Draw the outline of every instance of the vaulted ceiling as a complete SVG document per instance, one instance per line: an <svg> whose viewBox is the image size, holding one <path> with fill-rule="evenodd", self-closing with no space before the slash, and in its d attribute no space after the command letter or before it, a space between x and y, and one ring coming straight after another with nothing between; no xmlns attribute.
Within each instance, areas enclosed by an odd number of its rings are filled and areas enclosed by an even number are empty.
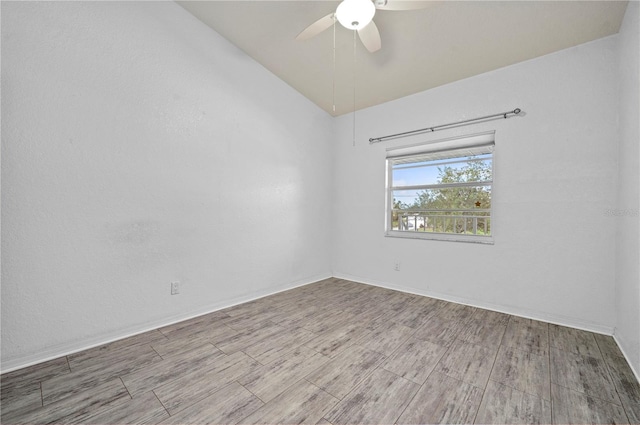
<svg viewBox="0 0 640 425"><path fill-rule="evenodd" d="M382 48L374 53L369 53L351 31L337 24L335 30L335 68L333 27L306 41L296 41L295 36L317 19L334 11L339 1L177 1L180 5L302 94L332 115L337 116L354 110L359 109L375 105L614 34L619 31L627 1L430 1L424 9L408 11L377 11L374 20L381 34Z"/></svg>

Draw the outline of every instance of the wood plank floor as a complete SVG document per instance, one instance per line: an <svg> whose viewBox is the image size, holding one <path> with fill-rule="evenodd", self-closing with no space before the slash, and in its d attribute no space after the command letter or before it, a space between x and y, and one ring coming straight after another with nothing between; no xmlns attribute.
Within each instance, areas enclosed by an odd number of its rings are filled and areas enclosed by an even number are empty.
<svg viewBox="0 0 640 425"><path fill-rule="evenodd" d="M544 423L573 424L595 423L640 424L640 387L613 338L582 331L338 279L329 279L308 285L0 376L2 424L307 424Z"/></svg>

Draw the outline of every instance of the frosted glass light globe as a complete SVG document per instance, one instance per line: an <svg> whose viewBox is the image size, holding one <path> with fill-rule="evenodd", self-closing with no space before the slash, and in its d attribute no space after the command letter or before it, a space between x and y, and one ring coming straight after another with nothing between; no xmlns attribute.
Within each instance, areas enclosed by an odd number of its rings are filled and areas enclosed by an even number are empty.
<svg viewBox="0 0 640 425"><path fill-rule="evenodd" d="M338 6L336 10L336 16L338 20L345 28L353 30L361 29L370 23L374 16L376 8L371 0L343 0Z"/></svg>

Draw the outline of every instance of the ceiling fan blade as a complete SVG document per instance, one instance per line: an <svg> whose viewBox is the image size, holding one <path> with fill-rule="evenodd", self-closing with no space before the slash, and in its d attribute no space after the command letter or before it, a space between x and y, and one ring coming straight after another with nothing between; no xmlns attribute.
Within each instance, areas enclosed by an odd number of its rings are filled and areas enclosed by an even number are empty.
<svg viewBox="0 0 640 425"><path fill-rule="evenodd" d="M380 36L379 31L375 23L372 21L363 28L357 31L361 41L368 51L372 53L380 49L381 47L381 40Z"/></svg>
<svg viewBox="0 0 640 425"><path fill-rule="evenodd" d="M424 9L430 6L434 1L422 0L375 0L374 3L379 11L380 10L400 11L407 10L413 10Z"/></svg>
<svg viewBox="0 0 640 425"><path fill-rule="evenodd" d="M310 25L296 36L296 40L302 41L308 39L317 35L333 25L335 19L334 17L335 13L332 12L316 21Z"/></svg>

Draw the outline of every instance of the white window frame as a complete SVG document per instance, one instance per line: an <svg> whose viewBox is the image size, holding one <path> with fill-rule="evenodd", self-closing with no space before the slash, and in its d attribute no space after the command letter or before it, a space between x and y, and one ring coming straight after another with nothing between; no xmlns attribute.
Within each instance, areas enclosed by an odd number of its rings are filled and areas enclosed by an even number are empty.
<svg viewBox="0 0 640 425"><path fill-rule="evenodd" d="M390 237L415 239L436 240L490 244L494 243L494 232L495 224L493 216L494 195L493 184L495 177L495 153L494 149L495 143L495 131L439 140L432 142L386 149L386 202L385 225L385 236ZM492 152L492 180L488 182L492 192L492 200L489 215L491 223L491 234L487 235L407 231L393 230L392 226L393 200L393 190L404 190L402 186L392 187L392 173L394 161L401 158L405 159L414 156L444 153L467 148L472 149L486 147ZM412 186L408 189L422 188L417 186ZM461 183L459 187L464 187L465 183ZM423 185L433 188L434 185ZM458 184L450 184L454 186Z"/></svg>

